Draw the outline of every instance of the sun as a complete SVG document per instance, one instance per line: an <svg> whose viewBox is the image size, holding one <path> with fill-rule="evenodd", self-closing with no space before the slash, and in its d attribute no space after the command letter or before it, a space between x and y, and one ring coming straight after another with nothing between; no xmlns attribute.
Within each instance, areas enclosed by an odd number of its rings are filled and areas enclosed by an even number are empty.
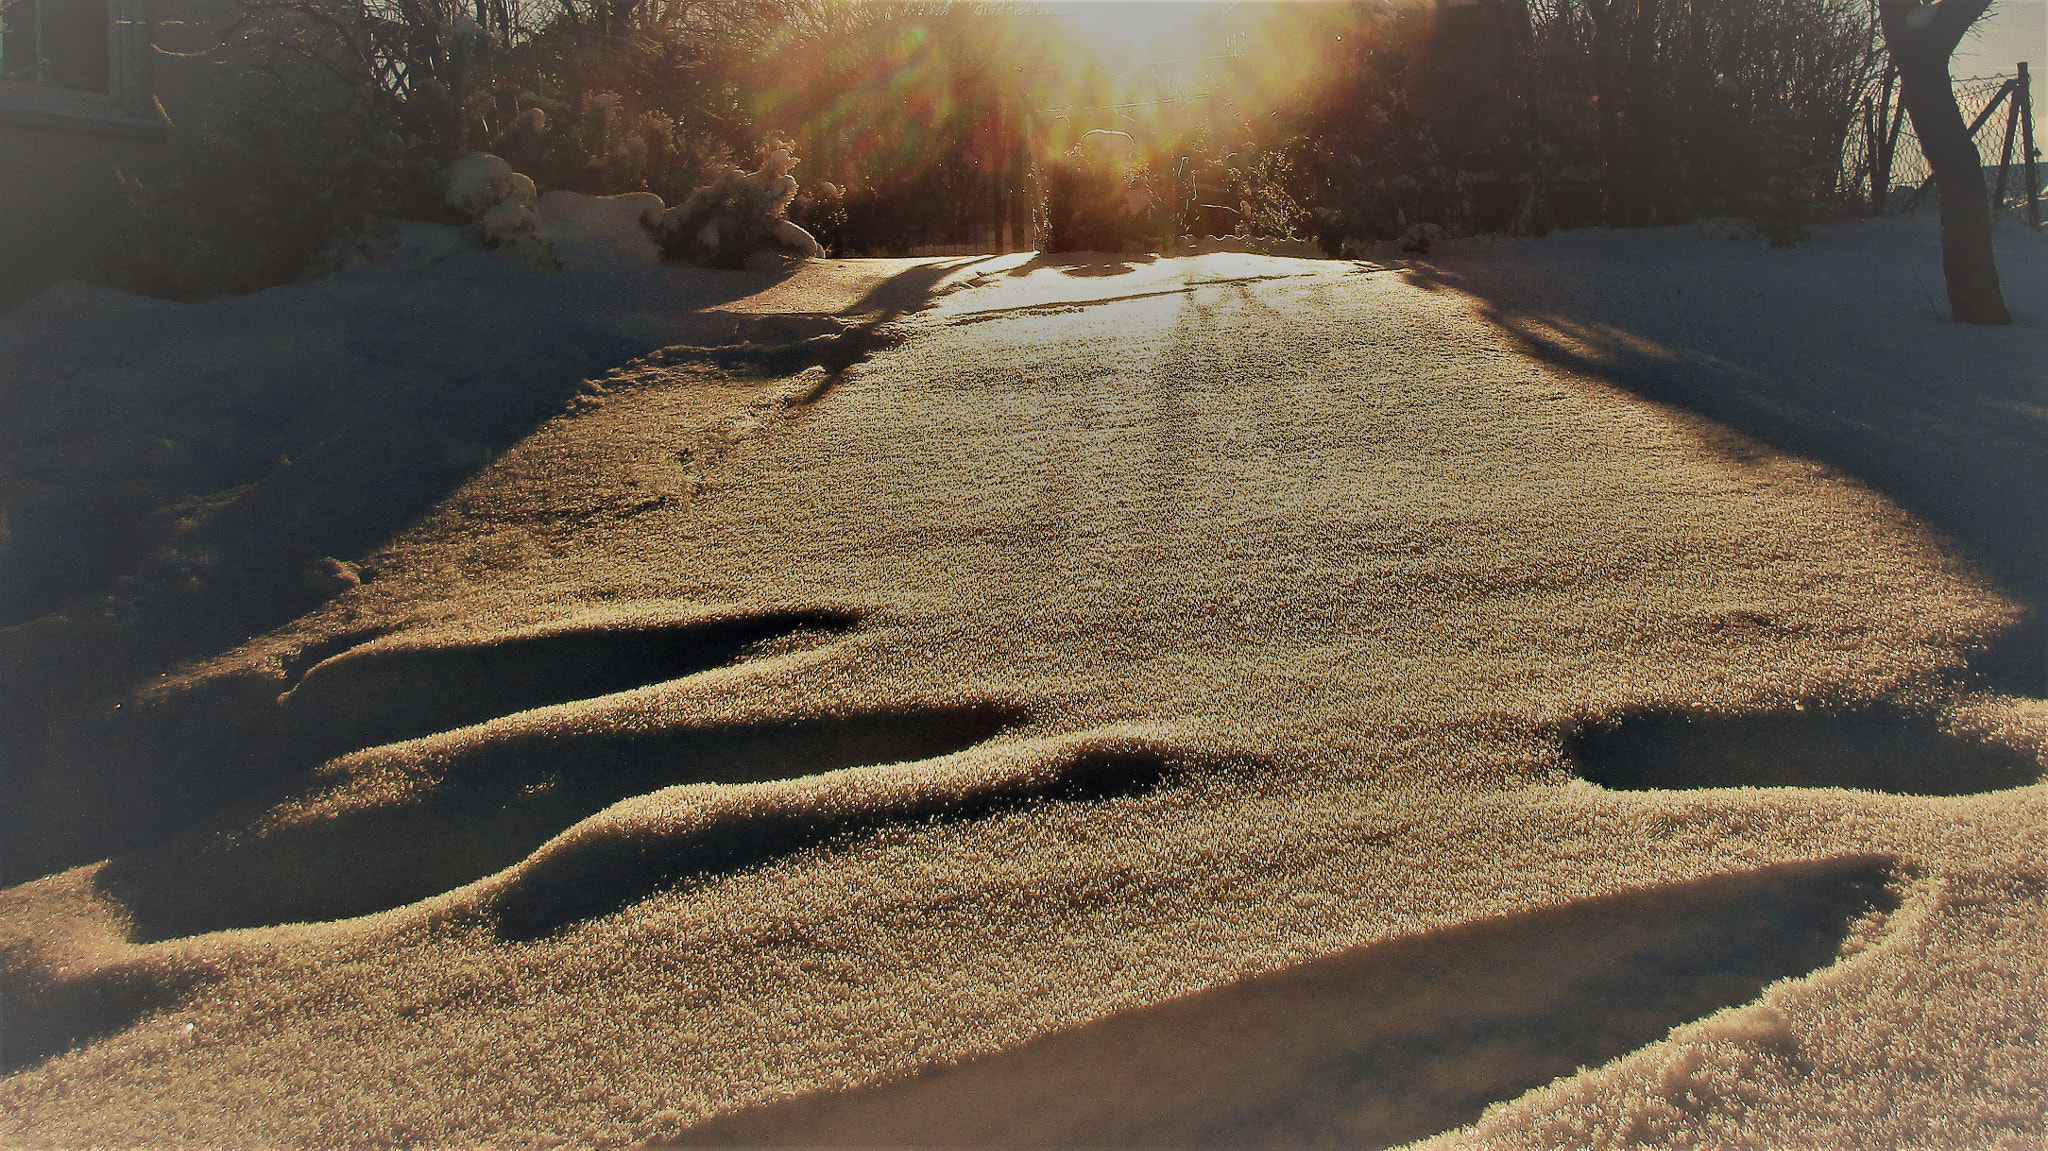
<svg viewBox="0 0 2048 1151"><path fill-rule="evenodd" d="M1057 21L1078 71L1066 71L1067 82L1049 95L1055 111L1078 132L1094 128L1130 133L1140 152L1201 130L1233 143L1273 133L1267 124L1303 102L1305 95L1331 67L1333 46L1341 45L1349 6L1329 0L1277 0L1242 4L1232 0L1047 0L1031 9Z"/></svg>

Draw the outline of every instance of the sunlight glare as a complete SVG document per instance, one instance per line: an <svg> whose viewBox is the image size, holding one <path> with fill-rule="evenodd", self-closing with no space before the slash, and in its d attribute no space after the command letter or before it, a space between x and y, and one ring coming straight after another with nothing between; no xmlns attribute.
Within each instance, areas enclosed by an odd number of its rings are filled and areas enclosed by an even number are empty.
<svg viewBox="0 0 2048 1151"><path fill-rule="evenodd" d="M1091 54L1099 65L1113 72L1163 61L1198 46L1190 42L1199 15L1219 9L1222 5L1189 3L1184 0L1052 0L1041 7L1045 13L1063 18L1072 25L1079 47Z"/></svg>

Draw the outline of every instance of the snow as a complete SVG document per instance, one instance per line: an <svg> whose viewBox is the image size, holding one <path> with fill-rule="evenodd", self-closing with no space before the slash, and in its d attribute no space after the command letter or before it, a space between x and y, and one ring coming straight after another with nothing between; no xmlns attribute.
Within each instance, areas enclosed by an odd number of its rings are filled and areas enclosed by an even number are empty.
<svg viewBox="0 0 2048 1151"><path fill-rule="evenodd" d="M494 206L507 201L532 203L535 191L531 180L514 171L508 161L494 155L479 152L462 156L443 173L447 204L473 216L480 216Z"/></svg>
<svg viewBox="0 0 2048 1151"><path fill-rule="evenodd" d="M2033 604L2048 602L2048 575L2038 558L2048 543L2048 504L2036 496L2048 479L2040 442L2040 413L2048 410L2048 250L2048 236L2030 230L2017 212L2000 216L1993 232L2001 280L2014 323L1983 328L1949 323L1942 274L1938 214L1927 204L1917 214L1823 225L1797 249L1692 237L1687 229L1597 230L1492 245L1467 241L1440 249L1427 275L1431 282L1476 294L1493 316L1540 356L1625 378L1638 394L1706 416L1779 449L1813 457L1877 487L1909 511L1961 540L1966 553ZM2047 677L2037 640L2024 688L2039 694Z"/></svg>
<svg viewBox="0 0 2048 1151"><path fill-rule="evenodd" d="M1741 242L1753 242L1762 238L1761 234L1750 220L1727 217L1703 217L1694 221L1691 227L1695 236L1708 240L1725 240Z"/></svg>
<svg viewBox="0 0 2048 1151"><path fill-rule="evenodd" d="M660 264L660 254L652 240L651 229L657 225L666 209L658 195L645 192L598 198L554 190L540 198L537 216L555 255L574 273L595 276L616 268L652 269Z"/></svg>
<svg viewBox="0 0 2048 1151"><path fill-rule="evenodd" d="M1309 260L1236 253L823 262L771 272L707 272L654 259L655 196L535 200L532 239L491 248L470 228L398 225L366 240L340 272L250 296L182 306L64 283L0 318L0 443L14 488L143 491L190 519L270 485L352 429L416 418L468 480L353 550L307 555L316 606L219 644L119 710L276 740L318 709L385 732L264 785L281 789L171 835L0 893L12 1042L67 1033L0 1081L0 1142L216 1144L664 1142L709 1121L784 1143L1189 1141L1442 1136L1443 1146L1992 1146L2042 1129L2042 785L1936 796L1955 764L1916 751L1921 791L1799 786L1609 789L1569 778L1565 734L1671 710L1694 720L1807 716L1843 702L1913 704L1927 726L2043 764L2048 735L2038 664L1960 671L2048 597L2038 562L2048 441L2048 250L2005 220L1997 236L2012 328L1943 323L1933 214L1822 226L1804 247L1774 250L1726 225L1434 243L1427 260ZM884 318L901 344L848 367L750 375L717 369L704 349L861 333ZM96 705L62 730L81 772L119 750L123 721ZM459 181L467 203L519 204L503 170L478 160ZM354 494L348 474L299 498L297 517L341 517ZM535 407L495 442L468 420ZM83 635L98 600L37 634ZM743 180L764 193L789 174L771 158ZM202 781L246 760L199 748ZM1798 760L1800 744L1757 740L1761 760Z"/></svg>
<svg viewBox="0 0 2048 1151"><path fill-rule="evenodd" d="M805 229L791 221L784 219L776 222L774 235L782 245L808 258L824 258L825 252L821 245Z"/></svg>

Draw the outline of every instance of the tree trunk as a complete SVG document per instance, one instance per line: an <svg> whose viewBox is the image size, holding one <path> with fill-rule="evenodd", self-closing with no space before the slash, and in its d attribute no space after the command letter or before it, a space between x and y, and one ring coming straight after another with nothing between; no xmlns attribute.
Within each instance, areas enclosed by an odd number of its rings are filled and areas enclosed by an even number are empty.
<svg viewBox="0 0 2048 1151"><path fill-rule="evenodd" d="M1943 0L1938 5L1922 6L1911 0L1880 0L1880 17L1888 51L1900 75L1900 99L1911 118L1922 150L1933 173L1939 204L1945 285L1955 322L2000 325L2011 323L1996 269L1991 239L1991 215L1978 154L1955 100L1948 70L1949 59L1965 30L1988 8L1990 0Z"/></svg>

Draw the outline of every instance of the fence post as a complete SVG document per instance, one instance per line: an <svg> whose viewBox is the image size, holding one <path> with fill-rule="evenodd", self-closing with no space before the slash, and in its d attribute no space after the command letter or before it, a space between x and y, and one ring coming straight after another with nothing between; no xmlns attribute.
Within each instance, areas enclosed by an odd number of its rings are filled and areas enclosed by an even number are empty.
<svg viewBox="0 0 2048 1151"><path fill-rule="evenodd" d="M2028 64L2023 61L2018 64L2016 101L2023 110L2020 122L2022 126L2023 172L2026 180L2031 225L2038 228L2041 222L2040 214L2039 179L2037 163L2038 154L2033 140L2033 112Z"/></svg>
<svg viewBox="0 0 2048 1151"><path fill-rule="evenodd" d="M2003 208L2003 199L2007 185L2016 131L2022 104L2016 91L2008 106L2008 121L2003 141L1999 171L1992 200L1993 216Z"/></svg>

